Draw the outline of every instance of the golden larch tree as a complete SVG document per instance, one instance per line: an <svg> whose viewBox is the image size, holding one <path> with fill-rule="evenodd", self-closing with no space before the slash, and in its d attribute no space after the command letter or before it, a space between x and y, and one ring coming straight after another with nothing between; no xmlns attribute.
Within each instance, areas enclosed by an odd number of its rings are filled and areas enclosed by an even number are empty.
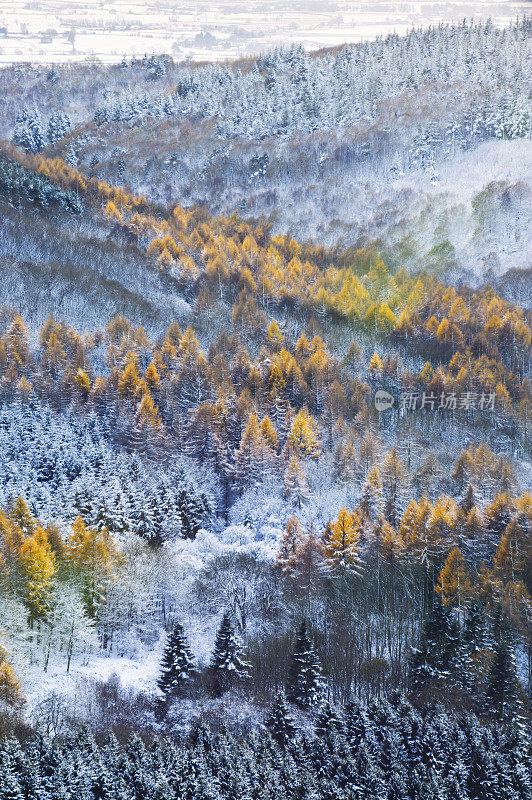
<svg viewBox="0 0 532 800"><path fill-rule="evenodd" d="M323 543L324 554L330 567L333 572L342 573L362 574L363 564L359 554L359 547L360 539L363 529L362 519L356 511L351 512L345 507L340 510L337 518L329 524Z"/></svg>

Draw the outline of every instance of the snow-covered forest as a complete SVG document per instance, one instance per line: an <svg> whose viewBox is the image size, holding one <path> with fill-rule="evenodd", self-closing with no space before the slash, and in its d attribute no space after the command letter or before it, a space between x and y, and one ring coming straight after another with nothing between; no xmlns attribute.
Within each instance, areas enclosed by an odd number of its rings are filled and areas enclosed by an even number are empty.
<svg viewBox="0 0 532 800"><path fill-rule="evenodd" d="M445 26L308 55L301 47L281 48L234 65L177 65L167 56L49 68L21 65L1 70L0 214L0 692L0 800L7 798L286 798L493 800L532 797L532 511L530 447L532 317L529 237L530 23L526 18L500 30L490 24Z"/></svg>
<svg viewBox="0 0 532 800"><path fill-rule="evenodd" d="M443 273L452 280L495 281L527 256L530 245L531 168L530 163L530 21L526 18L502 30L490 23L441 26L314 53L294 45L234 64L186 66L166 56L129 59L107 68L97 64L27 68L16 65L3 71L6 91L0 99L0 131L34 152L46 147L90 176L132 189L159 203L205 204L211 211L268 217L279 234L288 230L299 240L313 239L327 246L360 246L377 241L388 263ZM90 90L85 90L84 75L90 75Z"/></svg>

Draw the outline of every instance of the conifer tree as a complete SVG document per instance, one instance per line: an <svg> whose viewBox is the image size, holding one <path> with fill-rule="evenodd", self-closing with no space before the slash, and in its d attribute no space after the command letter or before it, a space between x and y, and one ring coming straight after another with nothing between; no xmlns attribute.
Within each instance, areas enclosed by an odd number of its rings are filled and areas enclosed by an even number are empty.
<svg viewBox="0 0 532 800"><path fill-rule="evenodd" d="M183 487L178 494L176 507L177 517L180 523L181 533L182 537L190 540L194 540L201 526L203 519L203 513L189 488Z"/></svg>
<svg viewBox="0 0 532 800"><path fill-rule="evenodd" d="M273 739L283 747L293 740L296 731L293 719L289 711L284 695L280 692L276 698L266 722L266 725Z"/></svg>
<svg viewBox="0 0 532 800"><path fill-rule="evenodd" d="M385 513L387 520L393 527L397 527L403 507L404 492L408 483L408 474L406 469L399 457L395 447L386 455L381 472L385 502Z"/></svg>
<svg viewBox="0 0 532 800"><path fill-rule="evenodd" d="M214 696L220 696L226 691L231 688L236 678L243 678L248 676L248 664L242 657L239 644L231 620L230 613L225 612L218 630L210 665L210 669L212 684L211 688Z"/></svg>
<svg viewBox="0 0 532 800"><path fill-rule="evenodd" d="M469 606L465 618L463 628L463 642L469 653L474 653L483 650L488 644L486 620L482 608L478 602L472 602Z"/></svg>
<svg viewBox="0 0 532 800"><path fill-rule="evenodd" d="M55 556L51 549L46 531L39 526L32 535L28 536L23 540L19 553L19 561L23 573L25 584L26 601L29 609L31 618L37 618L45 615L49 607L54 576L56 572Z"/></svg>
<svg viewBox="0 0 532 800"><path fill-rule="evenodd" d="M0 709L5 713L9 711L20 710L25 704L25 700L20 681L9 664L6 660L2 660L0 664Z"/></svg>
<svg viewBox="0 0 532 800"><path fill-rule="evenodd" d="M115 578L117 569L122 562L122 557L107 529L97 530L86 526L81 517L77 517L73 524L72 530L67 541L65 551L71 565L79 570L79 575L82 585L82 590L87 612L91 617L95 617L101 604L105 601L105 595L108 584Z"/></svg>
<svg viewBox="0 0 532 800"><path fill-rule="evenodd" d="M300 508L304 505L309 498L310 494L308 485L303 468L297 456L293 454L284 475L284 484L285 494L295 507Z"/></svg>
<svg viewBox="0 0 532 800"><path fill-rule="evenodd" d="M463 450L457 461L455 468L451 476L456 485L459 492L461 493L470 480L473 469L473 460L470 454L467 450ZM469 482L469 488L471 488L471 484Z"/></svg>
<svg viewBox="0 0 532 800"><path fill-rule="evenodd" d="M362 530L362 520L356 511L349 512L347 508L342 508L336 520L330 523L324 537L323 548L324 554L332 571L341 575L349 573L359 575L363 572L363 563L359 553L359 543Z"/></svg>
<svg viewBox="0 0 532 800"><path fill-rule="evenodd" d="M289 575L293 574L296 569L300 552L304 542L304 537L297 517L293 516L286 522L285 529L280 544L279 550L276 559L276 565L281 569L284 574Z"/></svg>
<svg viewBox="0 0 532 800"><path fill-rule="evenodd" d="M327 700L321 707L317 716L315 724L315 730L317 737L326 738L332 729L339 730L341 726L340 720L332 708L329 702Z"/></svg>
<svg viewBox="0 0 532 800"><path fill-rule="evenodd" d="M191 679L194 671L193 660L182 625L176 622L168 639L162 658L160 675L157 684L167 701L172 695L180 693Z"/></svg>
<svg viewBox="0 0 532 800"><path fill-rule="evenodd" d="M16 500L11 510L11 517L22 530L26 536L32 535L35 531L37 524L37 522L30 512L28 505L20 495Z"/></svg>
<svg viewBox="0 0 532 800"><path fill-rule="evenodd" d="M438 594L435 594L430 612L425 622L420 647L412 652L410 677L412 689L415 693L424 691L427 686L435 684L442 686L449 680L453 678L459 651L459 630L458 625L452 612L446 609Z"/></svg>
<svg viewBox="0 0 532 800"><path fill-rule="evenodd" d="M520 708L520 702L518 696L518 689L519 683L513 658L510 650L506 643L501 641L495 645L493 659L487 679L486 694L486 706L495 712L501 719L515 716Z"/></svg>
<svg viewBox="0 0 532 800"><path fill-rule="evenodd" d="M374 466L370 471L363 486L360 507L369 519L374 520L378 518L384 511L384 503L382 483L378 467Z"/></svg>
<svg viewBox="0 0 532 800"><path fill-rule="evenodd" d="M466 518L461 517L458 522L459 536L460 546L470 564L483 558L487 558L489 549L487 544L482 517L474 505L467 514Z"/></svg>
<svg viewBox="0 0 532 800"><path fill-rule="evenodd" d="M302 707L308 707L317 703L322 695L323 689L323 678L321 666L305 621L303 621L299 631L291 663L287 687L287 698L292 702Z"/></svg>
<svg viewBox="0 0 532 800"><path fill-rule="evenodd" d="M500 493L485 510L484 515L484 521L487 538L492 548L494 548L503 534L512 517L513 505L508 495Z"/></svg>
<svg viewBox="0 0 532 800"><path fill-rule="evenodd" d="M21 789L20 784L17 778L9 768L3 770L2 781L0 787L0 800L24 800L24 795Z"/></svg>
<svg viewBox="0 0 532 800"><path fill-rule="evenodd" d="M449 554L440 572L436 590L441 596L444 605L452 608L457 607L460 609L470 596L472 591L472 584L466 569L463 554L459 548L453 548Z"/></svg>
<svg viewBox="0 0 532 800"><path fill-rule="evenodd" d="M310 457L317 458L321 452L318 437L317 425L314 419L307 409L304 407L298 411L292 422L288 438L288 444L295 454L305 457Z"/></svg>
<svg viewBox="0 0 532 800"><path fill-rule="evenodd" d="M465 514L468 515L475 506L476 505L474 491L472 486L469 482L465 495L460 503L460 506Z"/></svg>

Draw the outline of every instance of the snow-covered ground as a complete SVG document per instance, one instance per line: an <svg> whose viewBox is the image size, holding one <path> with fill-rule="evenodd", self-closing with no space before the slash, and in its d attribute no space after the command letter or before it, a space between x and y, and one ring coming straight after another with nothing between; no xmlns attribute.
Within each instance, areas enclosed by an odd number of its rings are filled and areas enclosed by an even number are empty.
<svg viewBox="0 0 532 800"><path fill-rule="evenodd" d="M32 640L26 635L21 635L12 653L14 663L22 681L27 702L26 713L28 720L33 718L42 702L57 694L63 703L86 702L85 695L92 683L117 679L121 687L152 696L159 694L156 683L166 639L164 629L158 629L154 642L143 642L132 632L126 643L123 639L111 652L101 650L94 634L88 637L85 649L75 654L67 668L67 656L63 650L54 654L44 670L45 647L39 637ZM170 596L174 598L174 613L184 627L197 663L205 665L209 662L218 626L224 610L223 606L211 616L197 615L190 600L194 581L211 559L219 555L251 553L267 561L273 559L282 533L281 524L270 508L261 513L263 522L255 532L246 525L231 525L217 535L201 529L194 541L176 540L166 545ZM0 621L6 613L10 618L10 625L3 624L13 634L12 614L6 609L0 612Z"/></svg>
<svg viewBox="0 0 532 800"><path fill-rule="evenodd" d="M506 0L446 0L416 0L412 2L370 0L363 3L357 0L318 2L273 0L265 6L257 0L222 0L214 4L196 0L184 5L162 0L139 3L128 0L110 0L104 4L98 0L41 0L35 3L24 0L2 0L0 8L0 64L21 61L55 62L79 60L93 55L107 62L119 61L122 57L157 52L169 52L177 59L220 60L256 54L280 43L300 42L309 49L368 39L392 32L403 33L413 26L426 26L445 21L492 19L495 24L505 24L519 15L523 16L530 7L529 3Z"/></svg>
<svg viewBox="0 0 532 800"><path fill-rule="evenodd" d="M419 170L393 174L378 171L359 179L348 172L317 186L308 187L303 196L295 198L291 187L282 187L279 206L282 210L275 225L283 233L288 228L297 239L309 238L331 245L341 241L347 246L362 240L379 241L389 248L398 247L407 242L412 260L419 265L433 249L447 242L452 247L457 269L474 282L485 280L487 275L497 277L514 268L523 269L531 266L532 246L531 204L532 192L532 148L529 140L520 139L511 141L491 140L474 149L451 156L431 171ZM267 209L256 207L254 213L267 213Z"/></svg>

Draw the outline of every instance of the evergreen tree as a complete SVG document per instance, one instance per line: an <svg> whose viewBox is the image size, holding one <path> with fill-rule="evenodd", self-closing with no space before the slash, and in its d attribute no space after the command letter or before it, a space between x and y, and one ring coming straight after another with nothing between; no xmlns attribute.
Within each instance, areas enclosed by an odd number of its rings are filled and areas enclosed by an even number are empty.
<svg viewBox="0 0 532 800"><path fill-rule="evenodd" d="M180 623L176 622L166 644L162 659L160 676L158 680L158 685L167 701L174 694L178 694L190 680L194 671L193 660L183 628Z"/></svg>
<svg viewBox="0 0 532 800"><path fill-rule="evenodd" d="M13 142L29 152L36 153L44 149L46 142L41 118L39 112L35 109L31 110L23 109L16 119L13 138Z"/></svg>
<svg viewBox="0 0 532 800"><path fill-rule="evenodd" d="M475 500L474 492L473 488L471 484L469 484L463 499L460 503L460 506L466 517L476 505Z"/></svg>
<svg viewBox="0 0 532 800"><path fill-rule="evenodd" d="M184 487L179 492L177 500L177 516L179 520L181 528L181 535L186 539L194 540L201 526L203 514L196 501L191 491Z"/></svg>
<svg viewBox="0 0 532 800"><path fill-rule="evenodd" d="M70 119L67 114L60 112L55 112L50 118L47 129L47 137L49 145L53 146L67 135L71 127Z"/></svg>
<svg viewBox="0 0 532 800"><path fill-rule="evenodd" d="M284 746L293 740L296 731L293 719L290 714L284 695L280 692L277 696L266 723L273 739L279 744Z"/></svg>
<svg viewBox="0 0 532 800"><path fill-rule="evenodd" d="M323 738L327 736L333 728L337 730L341 727L340 721L328 701L320 708L315 725L315 731L317 736Z"/></svg>
<svg viewBox="0 0 532 800"><path fill-rule="evenodd" d="M305 621L303 621L299 631L291 663L287 688L287 696L290 701L302 707L308 707L318 702L322 694L323 688L323 679L321 666Z"/></svg>
<svg viewBox="0 0 532 800"><path fill-rule="evenodd" d="M16 777L9 771L5 771L2 769L0 788L0 800L25 800L21 790L20 785Z"/></svg>
<svg viewBox="0 0 532 800"><path fill-rule="evenodd" d="M384 503L382 483L378 467L374 466L370 471L363 486L362 491L360 506L365 515L370 519L375 520L384 512Z"/></svg>
<svg viewBox="0 0 532 800"><path fill-rule="evenodd" d="M232 686L235 678L248 676L248 665L241 655L239 645L231 620L230 614L226 611L219 627L211 660L210 668L212 683L212 691L215 696L220 696Z"/></svg>
<svg viewBox="0 0 532 800"><path fill-rule="evenodd" d="M424 626L420 649L413 649L411 661L411 687L414 692L422 692L430 685L438 684L442 686L453 676L456 667L460 641L459 636L459 628L453 613L445 608L439 596L435 594L433 600L433 604Z"/></svg>
<svg viewBox="0 0 532 800"><path fill-rule="evenodd" d="M514 662L510 650L503 641L495 645L494 656L487 679L486 698L486 706L493 711L501 718L511 717L515 716L520 708L520 702L518 696L518 680Z"/></svg>
<svg viewBox="0 0 532 800"><path fill-rule="evenodd" d="M463 642L469 653L477 652L483 649L487 646L487 633L485 616L480 605L476 602L472 602L468 608L463 627L463 635L462 633Z"/></svg>

